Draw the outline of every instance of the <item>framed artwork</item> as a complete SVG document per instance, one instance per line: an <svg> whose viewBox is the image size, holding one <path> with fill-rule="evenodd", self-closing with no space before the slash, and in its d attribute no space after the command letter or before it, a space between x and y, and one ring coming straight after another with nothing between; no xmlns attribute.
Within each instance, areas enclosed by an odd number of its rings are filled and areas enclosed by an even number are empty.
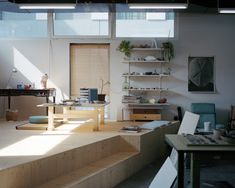
<svg viewBox="0 0 235 188"><path fill-rule="evenodd" d="M188 91L193 92L215 92L215 88L214 69L214 57L188 57Z"/></svg>

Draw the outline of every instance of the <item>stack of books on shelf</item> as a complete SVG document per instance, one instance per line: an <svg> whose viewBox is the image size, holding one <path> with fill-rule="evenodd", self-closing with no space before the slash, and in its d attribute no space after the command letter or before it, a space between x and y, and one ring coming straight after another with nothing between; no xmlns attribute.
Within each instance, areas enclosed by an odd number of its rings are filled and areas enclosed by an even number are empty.
<svg viewBox="0 0 235 188"><path fill-rule="evenodd" d="M140 101L141 97L139 96L127 95L123 95L122 99L122 103L132 103L133 104L140 103Z"/></svg>

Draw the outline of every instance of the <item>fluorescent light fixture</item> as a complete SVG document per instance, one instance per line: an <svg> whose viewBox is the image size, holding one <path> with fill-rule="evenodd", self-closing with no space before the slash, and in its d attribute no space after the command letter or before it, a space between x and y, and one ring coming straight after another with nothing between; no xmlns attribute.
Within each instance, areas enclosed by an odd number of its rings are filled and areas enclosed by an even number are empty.
<svg viewBox="0 0 235 188"><path fill-rule="evenodd" d="M133 9L185 9L189 6L188 5L187 3L137 3L139 4L135 3L131 3L127 5L130 7L128 8Z"/></svg>
<svg viewBox="0 0 235 188"><path fill-rule="evenodd" d="M75 9L76 5L77 4L69 4L63 3L57 4L59 3L55 4L52 4L46 3L44 4L19 4L19 8L22 9Z"/></svg>
<svg viewBox="0 0 235 188"><path fill-rule="evenodd" d="M219 13L229 13L227 14L235 13L235 8L219 8L218 11L219 9Z"/></svg>

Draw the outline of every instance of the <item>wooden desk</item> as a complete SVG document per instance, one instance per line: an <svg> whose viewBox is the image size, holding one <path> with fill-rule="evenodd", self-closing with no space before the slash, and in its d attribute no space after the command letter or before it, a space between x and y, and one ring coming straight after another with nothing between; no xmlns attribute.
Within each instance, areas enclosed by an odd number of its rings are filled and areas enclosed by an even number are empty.
<svg viewBox="0 0 235 188"><path fill-rule="evenodd" d="M84 103L77 105L57 104L49 103L45 103L37 106L40 107L47 107L48 109L48 130L53 130L54 128L54 118L62 118L65 123L68 119L69 118L90 118L94 120L94 126L93 131L99 131L100 125L100 124L104 124L104 107L109 104L108 103L98 104L88 103ZM63 108L63 113L59 114L54 113L54 108L59 108L57 107ZM82 108L74 110L71 110L71 107L88 107L93 109L88 109Z"/></svg>
<svg viewBox="0 0 235 188"><path fill-rule="evenodd" d="M187 142L185 142L185 138L181 135L165 135L165 139L168 144L172 147L177 150L178 154L178 158L177 171L178 171L177 180L178 188L183 188L184 186L184 154L186 153L190 153L191 155L191 182L192 188L196 188L200 187L200 162L202 161L206 161L214 159L215 157L219 157L219 159L234 160L235 160L235 146L233 145L223 145L219 146L213 145L211 146L207 145L205 146L201 145L195 146L191 146L187 145Z"/></svg>
<svg viewBox="0 0 235 188"><path fill-rule="evenodd" d="M46 89L30 89L26 90L22 89L0 89L0 96L7 96L8 98L8 107L10 110L11 106L11 96L29 96L42 97L46 97L46 101L48 104L49 100L49 97L53 97L53 103L55 103L56 89L54 88L50 88Z"/></svg>

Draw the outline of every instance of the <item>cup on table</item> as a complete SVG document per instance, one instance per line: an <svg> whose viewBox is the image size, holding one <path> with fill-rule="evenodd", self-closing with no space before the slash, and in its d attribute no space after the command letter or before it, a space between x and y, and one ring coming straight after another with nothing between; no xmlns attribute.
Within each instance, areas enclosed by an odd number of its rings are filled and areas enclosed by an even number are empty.
<svg viewBox="0 0 235 188"><path fill-rule="evenodd" d="M205 132L209 132L211 127L211 122L204 122L204 130Z"/></svg>

